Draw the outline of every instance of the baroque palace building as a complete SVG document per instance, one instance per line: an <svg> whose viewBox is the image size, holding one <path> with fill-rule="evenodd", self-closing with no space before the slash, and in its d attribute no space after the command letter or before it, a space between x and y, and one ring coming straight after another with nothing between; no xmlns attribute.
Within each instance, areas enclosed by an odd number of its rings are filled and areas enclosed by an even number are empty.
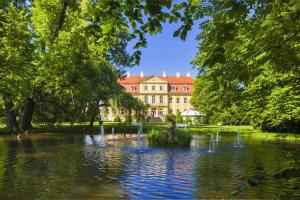
<svg viewBox="0 0 300 200"><path fill-rule="evenodd" d="M144 76L144 72L141 72L140 76L132 76L128 73L124 79L118 80L119 83L123 86L126 91L146 104L148 108L147 116L154 117L158 117L162 118L165 114L175 114L186 110L191 108L190 100L193 89L193 84L194 80L188 72L185 76L182 76L177 72L176 76L167 76L165 72L163 72L162 76L158 76L154 75L150 76ZM114 115L109 108L109 110L105 118L112 121L114 117Z"/></svg>
<svg viewBox="0 0 300 200"><path fill-rule="evenodd" d="M177 114L178 112L182 112L188 109L192 108L190 101L193 90L193 86L194 80L188 72L185 76L180 76L179 72L176 73L176 76L167 76L166 72L163 72L162 76L158 76L154 75L150 76L144 76L144 72L141 72L140 76L132 76L128 72L126 77L117 81L124 87L125 91L131 94L135 97L139 99L147 105L148 109L147 113L148 117L160 117L162 120L165 114ZM101 112L102 119L113 121L117 113L113 113L111 108L107 108Z"/></svg>

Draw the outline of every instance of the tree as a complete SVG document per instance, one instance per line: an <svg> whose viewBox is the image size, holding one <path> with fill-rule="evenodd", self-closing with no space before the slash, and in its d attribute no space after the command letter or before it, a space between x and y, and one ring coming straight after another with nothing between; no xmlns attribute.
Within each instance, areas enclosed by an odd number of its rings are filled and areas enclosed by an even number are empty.
<svg viewBox="0 0 300 200"><path fill-rule="evenodd" d="M212 1L187 4L183 9L194 10L193 15L185 15L195 20L205 17L201 25L202 31L199 35L199 52L193 62L194 66L199 69L199 82L193 98L194 105L205 110L209 117L220 116L224 113L229 113L233 110L239 109L235 112L247 116L252 125L266 130L299 132L300 123L299 118L300 93L299 84L300 57L299 40L300 24L299 15L300 5L296 0L281 1L283 0L267 1L260 0L252 1L230 1ZM184 26L190 25L187 22Z"/></svg>
<svg viewBox="0 0 300 200"><path fill-rule="evenodd" d="M162 23L175 17L168 13L173 4L173 0L159 1L138 0L132 1L99 1L83 0L79 1L61 0L21 1L17 0L12 3L8 1L1 1L0 8L1 25L5 28L0 30L1 37L0 56L2 66L0 72L2 79L0 85L0 93L5 102L9 127L15 128L17 124L16 120L18 115L21 132L31 129L31 124L37 105L52 104L58 107L67 105L66 112L70 113L71 122L75 120L75 115L80 115L82 108L88 104L93 105L100 100L105 103L112 97L114 89L118 85L115 80L123 76L126 68L138 63L141 55L139 48L146 47L147 43L145 37L145 33L154 34L160 32L162 28ZM130 56L126 51L127 42L134 38L138 39L135 46L136 51ZM91 111L90 116L92 122L96 113ZM21 86L16 89L16 85Z"/></svg>

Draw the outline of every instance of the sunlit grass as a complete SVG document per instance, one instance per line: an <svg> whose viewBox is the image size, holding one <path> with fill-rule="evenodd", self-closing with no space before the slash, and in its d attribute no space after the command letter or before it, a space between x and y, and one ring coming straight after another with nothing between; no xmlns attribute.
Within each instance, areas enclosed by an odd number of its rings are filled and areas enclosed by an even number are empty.
<svg viewBox="0 0 300 200"><path fill-rule="evenodd" d="M250 126L228 126L206 125L199 126L191 126L185 129L183 128L176 128L177 132L181 132L183 131L187 133L198 134L207 134L214 133L218 132L224 134L236 134L238 130L242 135L250 137L254 139L271 140L283 140L293 142L300 142L300 134L284 133L277 133L263 132ZM64 133L68 134L77 133L85 134L89 126L89 122L74 123L72 128L70 122L64 122L62 123L49 125L42 123L34 123L33 126L35 130L34 132L49 133ZM109 122L104 122L104 127L111 129L111 127L117 128L116 131L119 130L122 132L130 132L135 133L137 128L132 127L131 123ZM167 124L161 123L143 123L143 128L145 133L149 132L153 128L165 128ZM8 131L4 124L0 124L0 133L7 133ZM97 133L99 125L96 121L94 127L90 129L93 133Z"/></svg>

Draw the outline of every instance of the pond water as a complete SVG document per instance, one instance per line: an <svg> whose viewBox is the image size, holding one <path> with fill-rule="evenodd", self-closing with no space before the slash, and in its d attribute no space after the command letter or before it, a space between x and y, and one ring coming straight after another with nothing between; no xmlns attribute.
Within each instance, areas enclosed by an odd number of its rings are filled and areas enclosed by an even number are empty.
<svg viewBox="0 0 300 200"><path fill-rule="evenodd" d="M299 147L298 145L279 142L258 141L242 136L243 148L234 148L235 136L221 136L219 142L215 144L214 153L208 153L210 139L209 135L198 136L192 142L190 148L157 148L149 147L144 140L137 140L136 135L116 135L113 139L111 135L105 135L105 148L97 135L69 135L37 134L22 137L18 140L15 136L0 136L0 199L123 199L148 199L161 198L168 199L233 198L230 193L246 181L248 177L263 170L274 171L284 166L287 152ZM264 198L273 199L282 191L283 180L270 180L257 187L248 189L235 198L260 199Z"/></svg>

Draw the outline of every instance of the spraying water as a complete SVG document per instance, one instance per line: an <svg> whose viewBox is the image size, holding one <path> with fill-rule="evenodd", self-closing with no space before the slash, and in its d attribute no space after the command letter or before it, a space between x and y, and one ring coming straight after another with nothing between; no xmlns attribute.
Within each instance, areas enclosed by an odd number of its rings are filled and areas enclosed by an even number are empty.
<svg viewBox="0 0 300 200"><path fill-rule="evenodd" d="M106 145L105 146L104 133L104 129L103 125L101 125L100 130L100 134L101 138L100 136L100 142L99 140L100 147L105 147Z"/></svg>
<svg viewBox="0 0 300 200"><path fill-rule="evenodd" d="M115 138L115 132L113 126L111 130L112 137L113 141Z"/></svg>
<svg viewBox="0 0 300 200"><path fill-rule="evenodd" d="M220 141L219 136L219 132L217 132L216 135L216 139L215 140L216 142Z"/></svg>
<svg viewBox="0 0 300 200"><path fill-rule="evenodd" d="M234 147L239 148L243 148L242 140L241 139L240 132L238 129L236 140Z"/></svg>
<svg viewBox="0 0 300 200"><path fill-rule="evenodd" d="M208 152L211 153L215 152L215 142L213 133L211 133L210 141L209 148Z"/></svg>

